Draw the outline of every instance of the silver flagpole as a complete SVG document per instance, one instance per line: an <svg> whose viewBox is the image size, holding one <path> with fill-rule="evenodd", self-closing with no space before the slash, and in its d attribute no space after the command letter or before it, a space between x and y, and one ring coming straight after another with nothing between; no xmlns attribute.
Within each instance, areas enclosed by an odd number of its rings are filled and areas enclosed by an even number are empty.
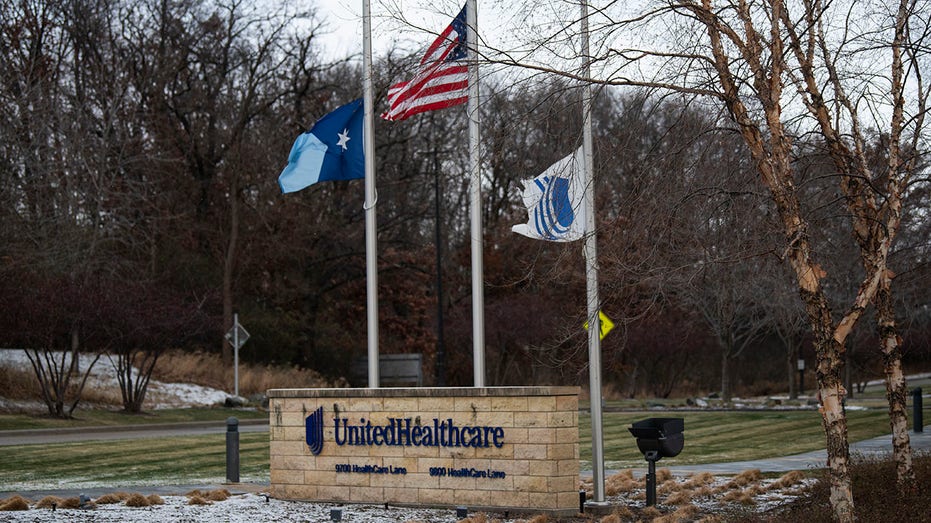
<svg viewBox="0 0 931 523"><path fill-rule="evenodd" d="M467 22L469 57L469 94L467 110L469 118L469 141L470 197L472 279L473 323L473 353L474 387L485 387L485 380L484 300L483 295L483 240L481 186L481 174L480 165L481 159L479 121L479 89L477 27L477 0L467 0Z"/></svg>
<svg viewBox="0 0 931 523"><path fill-rule="evenodd" d="M598 290L593 170L592 103L592 87L589 81L582 84L583 126L583 150L584 164L583 173L586 226L584 249L586 263L587 311L590 327L588 331L590 396L592 432L593 503L601 504L605 503L602 413L600 335L599 299ZM582 49L584 64L583 78L591 78L588 13L587 0L582 0Z"/></svg>
<svg viewBox="0 0 931 523"><path fill-rule="evenodd" d="M374 158L374 122L373 99L371 27L370 0L363 0L363 69L364 111L364 129L363 138L365 177L364 181L365 191L366 268L367 316L367 334L368 388L379 388L378 314L377 256L376 237L376 202Z"/></svg>

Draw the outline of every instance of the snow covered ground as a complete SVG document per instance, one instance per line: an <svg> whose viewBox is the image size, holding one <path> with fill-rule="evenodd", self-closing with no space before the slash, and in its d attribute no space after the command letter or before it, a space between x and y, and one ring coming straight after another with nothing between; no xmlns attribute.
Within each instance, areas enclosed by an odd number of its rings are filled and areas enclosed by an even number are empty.
<svg viewBox="0 0 931 523"><path fill-rule="evenodd" d="M456 508L417 508L382 505L333 504L280 500L269 497L260 492L235 493L226 500L200 504L191 504L191 497L183 495L162 496L163 504L132 508L125 503L98 504L88 509L36 508L37 499L31 499L28 510L0 511L0 521L13 522L57 523L62 521L77 522L111 522L144 521L152 523L173 522L209 522L220 521L232 523L277 522L333 522L336 510L341 521L361 523L450 523L463 521ZM675 497L675 492L658 496L660 513L681 515L670 520L695 521L707 516L733 514L735 510L745 513L760 513L781 505L797 496L801 487L812 480L797 483L788 489L769 489L775 480L762 480L740 488L720 490L731 478L717 478L714 482L702 484L705 494L679 496L680 501L663 504ZM607 497L609 507L633 515L645 509L643 488ZM462 506L474 522L524 523L533 520L534 514L489 513L484 518L477 512ZM546 519L550 522L588 523L602 520L597 515ZM756 493L752 502L730 500L730 493L745 490L754 489ZM0 500L1 508L9 498ZM678 478L684 484L688 478Z"/></svg>
<svg viewBox="0 0 931 523"><path fill-rule="evenodd" d="M58 523L63 521L76 522L105 522L122 523L131 521L152 523L171 522L226 522L230 523L283 522L331 522L331 509L341 510L341 520L346 522L383 523L414 522L435 523L458 522L455 510L435 510L363 505L351 505L343 506L266 499L265 495L249 493L232 496L227 500L214 502L208 505L191 505L186 496L163 496L164 504L136 508L127 506L123 503L99 505L92 509L66 509L32 508L28 510L0 512L0 520L7 522L17 522Z"/></svg>

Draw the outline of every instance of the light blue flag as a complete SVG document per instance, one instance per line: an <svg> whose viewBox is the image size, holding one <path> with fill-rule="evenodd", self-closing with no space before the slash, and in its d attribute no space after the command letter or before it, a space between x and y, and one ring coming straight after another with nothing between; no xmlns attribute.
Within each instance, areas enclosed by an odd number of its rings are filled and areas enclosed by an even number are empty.
<svg viewBox="0 0 931 523"><path fill-rule="evenodd" d="M365 175L363 143L363 123L364 115L363 102L361 98L340 107L329 113L315 123L311 130L300 135L296 140L290 152L287 165L278 178L279 185L283 193L296 192L320 181L360 179Z"/></svg>

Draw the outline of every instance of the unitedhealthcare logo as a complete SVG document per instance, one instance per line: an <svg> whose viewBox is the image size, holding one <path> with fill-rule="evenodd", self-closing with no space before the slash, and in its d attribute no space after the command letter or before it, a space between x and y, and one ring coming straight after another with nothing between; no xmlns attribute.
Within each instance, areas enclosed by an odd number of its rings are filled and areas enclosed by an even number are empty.
<svg viewBox="0 0 931 523"><path fill-rule="evenodd" d="M306 436L306 442L314 456L319 455L322 450L324 441L323 418L323 407L321 406L307 417L305 422Z"/></svg>
<svg viewBox="0 0 931 523"><path fill-rule="evenodd" d="M569 178L544 176L541 180L536 178L534 182L542 195L534 213L534 224L537 234L546 239L555 239L567 234L575 218L569 193L570 183Z"/></svg>

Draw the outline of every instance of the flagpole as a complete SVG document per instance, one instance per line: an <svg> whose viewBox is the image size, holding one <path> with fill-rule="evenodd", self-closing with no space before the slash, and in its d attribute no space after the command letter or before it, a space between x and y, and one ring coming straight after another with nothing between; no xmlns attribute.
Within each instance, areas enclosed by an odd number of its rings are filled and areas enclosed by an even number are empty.
<svg viewBox="0 0 931 523"><path fill-rule="evenodd" d="M477 0L466 0L469 65L468 75L469 91L467 110L469 121L469 147L471 246L472 270L473 334L473 355L474 387L485 387L484 297L483 290L483 239L480 160L481 162L479 116L479 89L477 27Z"/></svg>
<svg viewBox="0 0 931 523"><path fill-rule="evenodd" d="M378 314L378 304L376 228L376 202L374 158L374 128L371 25L370 0L363 0L363 80L364 126L363 141L365 176L364 180L365 194L366 278L368 388L379 388Z"/></svg>
<svg viewBox="0 0 931 523"><path fill-rule="evenodd" d="M600 334L601 330L599 311L595 218L593 174L592 99L592 85L586 81L582 86L583 124L583 151L584 165L583 172L586 227L584 249L586 264L587 310L590 326L588 333L590 398L591 410L592 436L593 495L592 504L605 504L604 471L604 452L603 447ZM582 48L584 64L583 78L591 78L588 12L587 0L581 0Z"/></svg>

